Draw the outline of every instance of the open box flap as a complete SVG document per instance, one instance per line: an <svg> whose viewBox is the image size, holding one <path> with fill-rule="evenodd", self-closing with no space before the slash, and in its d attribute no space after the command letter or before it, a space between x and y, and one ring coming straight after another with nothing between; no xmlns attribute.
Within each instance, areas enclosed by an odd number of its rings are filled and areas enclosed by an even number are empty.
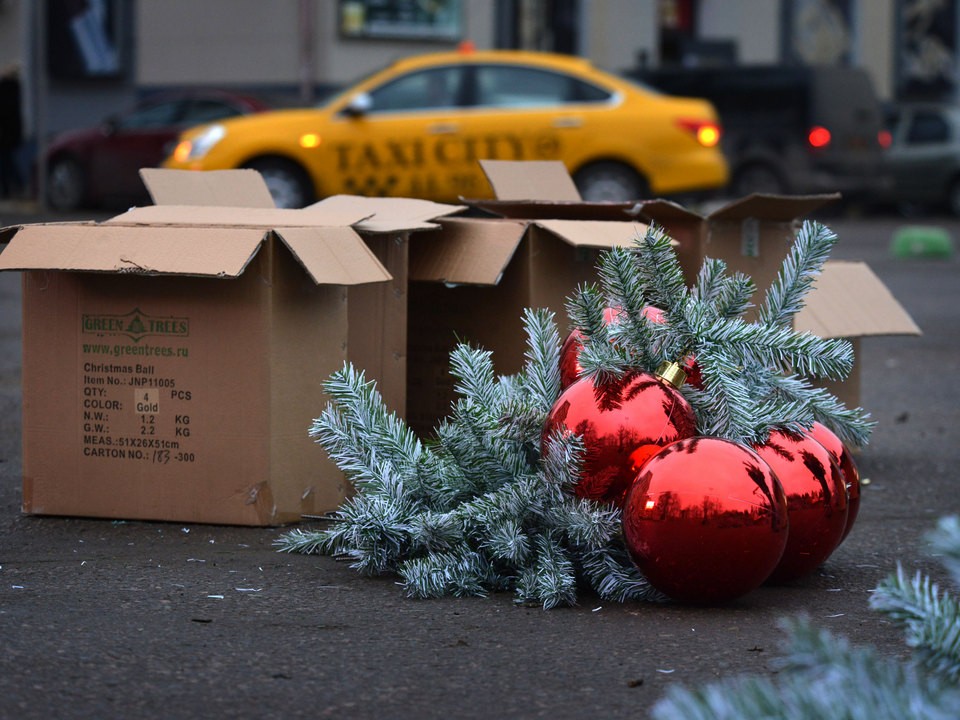
<svg viewBox="0 0 960 720"><path fill-rule="evenodd" d="M607 249L618 246L631 246L638 237L642 237L648 227L639 222L588 221L580 220L540 220L533 223L537 226L546 229L572 246Z"/></svg>
<svg viewBox="0 0 960 720"><path fill-rule="evenodd" d="M842 197L839 193L810 195L778 195L754 193L724 205L710 212L708 216L710 220L740 220L753 217L777 221L790 221L804 216L830 203L837 201Z"/></svg>
<svg viewBox="0 0 960 720"><path fill-rule="evenodd" d="M255 228L214 228L118 227L105 224L24 225L11 240L0 258L0 270L33 270L46 269L89 272L190 275L220 277L235 277L240 275L263 241L266 232Z"/></svg>
<svg viewBox="0 0 960 720"><path fill-rule="evenodd" d="M152 225L247 227L268 228L310 226L314 227L349 226L367 219L372 214L357 207L338 206L320 210L265 208L173 205L137 207L108 220L104 224Z"/></svg>
<svg viewBox="0 0 960 720"><path fill-rule="evenodd" d="M360 237L349 227L310 228L280 228L276 233L307 272L316 284L330 284L353 285L386 281L393 278Z"/></svg>
<svg viewBox="0 0 960 720"><path fill-rule="evenodd" d="M810 332L821 337L855 337L877 335L920 335L921 330L888 289L864 262L830 261L824 264L822 272L805 299L805 305L795 318L794 326L796 330Z"/></svg>
<svg viewBox="0 0 960 720"><path fill-rule="evenodd" d="M275 203L261 174L253 169L203 171L177 170L165 168L143 168L138 172L155 205L190 205L274 208Z"/></svg>
<svg viewBox="0 0 960 720"><path fill-rule="evenodd" d="M465 210L466 206L436 203L431 201L409 198L387 198L344 195L335 195L302 209L307 218L312 212L345 214L349 216L355 213L362 213L366 218L353 226L360 231L372 233L388 233L415 230L437 229L438 225L434 221L439 218L456 214Z"/></svg>
<svg viewBox="0 0 960 720"><path fill-rule="evenodd" d="M431 237L431 233L425 233L410 245L409 276L411 280L442 282L451 284L496 285L529 227L526 222L507 220L486 220L448 218L441 221L443 231L442 238Z"/></svg>
<svg viewBox="0 0 960 720"><path fill-rule="evenodd" d="M559 161L519 161L479 160L480 165L494 192L494 196L500 200L528 200L580 202L582 198L563 162Z"/></svg>

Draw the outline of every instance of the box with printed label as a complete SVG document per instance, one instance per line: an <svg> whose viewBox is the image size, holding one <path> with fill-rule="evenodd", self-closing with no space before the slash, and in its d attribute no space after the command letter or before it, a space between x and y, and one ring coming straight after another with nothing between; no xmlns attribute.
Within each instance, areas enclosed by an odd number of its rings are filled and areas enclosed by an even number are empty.
<svg viewBox="0 0 960 720"><path fill-rule="evenodd" d="M341 473L307 434L312 421L327 403L321 383L350 358L362 367L362 353L350 357L350 294L363 287L389 285L394 279L354 227L375 217L361 202L341 201L302 210L171 205L137 208L102 223L57 223L6 228L0 240L9 243L0 255L0 270L23 272L23 508L26 513L251 525L281 524L337 508L350 490ZM367 329L379 339L384 313L365 318ZM399 231L399 224L382 215L379 227ZM385 387L402 401L404 388Z"/></svg>

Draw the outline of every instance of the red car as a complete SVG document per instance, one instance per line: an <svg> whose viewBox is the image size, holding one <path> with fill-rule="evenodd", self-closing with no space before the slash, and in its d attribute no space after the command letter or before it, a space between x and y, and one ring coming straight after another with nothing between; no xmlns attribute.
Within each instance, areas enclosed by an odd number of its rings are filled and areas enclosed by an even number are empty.
<svg viewBox="0 0 960 720"><path fill-rule="evenodd" d="M126 113L110 116L97 127L67 131L54 138L46 151L46 198L51 207L58 210L72 210L83 207L119 206L144 203L148 196L138 174L140 168L158 166L172 147L181 131L187 127L229 117L259 112L269 109L268 105L254 97L234 93L204 90L161 94L148 98Z"/></svg>

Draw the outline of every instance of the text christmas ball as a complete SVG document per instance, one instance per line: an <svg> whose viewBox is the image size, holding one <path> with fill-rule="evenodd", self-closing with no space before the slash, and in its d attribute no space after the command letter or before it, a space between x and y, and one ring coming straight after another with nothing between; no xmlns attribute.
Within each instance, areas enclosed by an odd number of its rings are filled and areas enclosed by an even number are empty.
<svg viewBox="0 0 960 720"><path fill-rule="evenodd" d="M688 402L675 387L657 376L644 372L634 372L612 382L600 383L589 377L580 378L562 392L548 415L543 432L543 451L554 433L581 435L585 447L580 476L574 490L579 497L622 505L626 493L643 463L663 447L677 440L693 436L697 428L694 413Z"/></svg>
<svg viewBox="0 0 960 720"><path fill-rule="evenodd" d="M824 447L808 435L773 431L766 443L757 447L757 453L771 466L786 493L790 527L789 539L781 561L768 580L773 583L790 582L811 573L829 557L840 542L847 522L848 508L847 492L838 467Z"/></svg>
<svg viewBox="0 0 960 720"><path fill-rule="evenodd" d="M847 519L841 542L848 536L854 524L859 512L861 492L860 473L852 453L834 432L819 422L815 422L807 434L826 448L840 469L842 478L848 492L848 512Z"/></svg>
<svg viewBox="0 0 960 720"><path fill-rule="evenodd" d="M746 446L716 437L696 437L673 443L647 461L628 494L621 517L626 548L635 565L654 587L676 601L700 604L724 603L745 595L763 584L780 560L788 540L788 520L786 499L775 474L759 455Z"/></svg>

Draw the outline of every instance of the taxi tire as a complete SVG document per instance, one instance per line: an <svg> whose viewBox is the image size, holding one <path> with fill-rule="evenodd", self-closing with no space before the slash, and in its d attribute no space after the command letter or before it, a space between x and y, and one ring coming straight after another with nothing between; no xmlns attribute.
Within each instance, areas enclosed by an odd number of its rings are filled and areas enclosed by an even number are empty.
<svg viewBox="0 0 960 720"><path fill-rule="evenodd" d="M622 163L610 161L602 161L586 165L574 174L574 181L584 201L609 202L628 202L649 197L649 186L643 177L632 168Z"/></svg>
<svg viewBox="0 0 960 720"><path fill-rule="evenodd" d="M247 163L243 166L260 172L278 208L302 208L315 200L315 192L308 175L298 164L285 158L272 157L255 159Z"/></svg>

